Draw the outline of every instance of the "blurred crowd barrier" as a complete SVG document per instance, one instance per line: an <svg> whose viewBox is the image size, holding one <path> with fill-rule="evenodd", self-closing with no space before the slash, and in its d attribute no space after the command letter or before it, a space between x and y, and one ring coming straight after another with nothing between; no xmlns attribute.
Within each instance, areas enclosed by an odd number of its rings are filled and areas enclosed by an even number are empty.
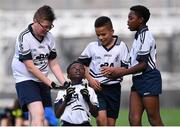
<svg viewBox="0 0 180 127"><path fill-rule="evenodd" d="M55 27L51 31L55 36L58 54L59 60L65 74L67 65L77 58L82 51L89 42L96 40L96 37L94 31L94 22L97 17L104 15L109 16L112 20L114 26L115 34L119 35L122 40L130 47L133 39L134 33L130 32L127 27L127 16L130 10L126 9L95 9L91 10L56 10L57 19L54 23ZM180 83L180 49L179 51L180 43L180 8L171 8L167 9L159 8L155 8L151 10L151 18L148 23L149 28L154 35L157 43L157 47L158 51L157 58L158 56L157 66L162 73L163 83L163 90L168 91L172 91L175 95L172 96L176 96L180 93L174 91L180 91L179 81ZM25 28L31 23L32 23L33 11L6 11L0 10L0 27L1 31L0 38L0 85L0 106L10 105L12 99L14 99L16 95L15 92L14 81L12 77L11 65L11 61L14 53L14 48L16 36ZM122 88L126 95L130 89L131 83L131 76L126 76L124 80ZM126 104L127 100L123 102ZM179 104L176 105L180 106ZM166 103L163 104L166 105Z"/></svg>

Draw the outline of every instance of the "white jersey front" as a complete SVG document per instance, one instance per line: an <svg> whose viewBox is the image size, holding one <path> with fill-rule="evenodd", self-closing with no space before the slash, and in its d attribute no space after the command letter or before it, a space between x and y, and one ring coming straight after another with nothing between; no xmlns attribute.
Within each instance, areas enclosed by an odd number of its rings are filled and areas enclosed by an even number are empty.
<svg viewBox="0 0 180 127"><path fill-rule="evenodd" d="M87 103L83 98L83 97L80 92L80 90L85 88L85 86L81 84L77 84L72 86L73 87L75 87L75 93L73 94L71 99L70 102L68 102L63 114L62 115L60 118L61 121L65 121L74 124L81 124L81 123L89 121L90 123L90 117L91 115L89 111L89 107ZM98 106L98 102L96 93L95 92L91 87L87 86L88 92L89 90L90 100L93 105L94 105ZM55 105L58 104L59 101L64 101L64 97L66 94L66 90L60 90L58 93L57 97L55 101Z"/></svg>
<svg viewBox="0 0 180 127"><path fill-rule="evenodd" d="M48 75L48 69L49 71L48 64L48 59L54 59L56 56L55 46L55 42L53 37L51 33L48 32L41 42L33 35L32 28L30 24L27 29L26 29L17 37L16 42L15 49L15 53L12 61L12 65L13 75L16 81L16 83L24 81L29 80L39 81L33 74L28 71L23 62L25 60L33 60L34 65L46 76Z"/></svg>
<svg viewBox="0 0 180 127"><path fill-rule="evenodd" d="M147 26L144 26L143 28L136 33L135 37L130 54L131 64L130 66L132 67L136 65L141 61L143 61L147 63L148 65L147 69L144 72L154 69L156 67L155 62L156 64L156 44L154 39L150 31L149 31ZM143 72L134 74L134 76L139 75L143 74L141 73Z"/></svg>
<svg viewBox="0 0 180 127"><path fill-rule="evenodd" d="M87 66L89 66L91 76L97 80L101 83L107 85L119 83L122 81L122 78L111 80L101 74L101 67L105 66L114 67L128 67L129 55L128 49L125 43L118 38L117 36L112 36L117 39L116 40L114 45L112 48L108 49L101 44L103 43L98 40L99 41L89 43L87 47L85 49L81 54L79 58L79 60Z"/></svg>

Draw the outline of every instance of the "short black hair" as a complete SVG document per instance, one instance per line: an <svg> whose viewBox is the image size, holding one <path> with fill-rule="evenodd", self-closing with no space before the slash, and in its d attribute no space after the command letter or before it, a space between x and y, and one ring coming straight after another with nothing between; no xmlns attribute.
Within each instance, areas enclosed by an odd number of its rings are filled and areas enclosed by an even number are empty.
<svg viewBox="0 0 180 127"><path fill-rule="evenodd" d="M98 17L95 21L94 26L95 28L105 26L107 25L111 27L112 29L113 27L113 26L110 18L106 16L100 16L102 17Z"/></svg>
<svg viewBox="0 0 180 127"><path fill-rule="evenodd" d="M70 69L73 64L78 63L84 66L83 63L77 60L75 61L73 61L67 68L67 74L69 74Z"/></svg>
<svg viewBox="0 0 180 127"><path fill-rule="evenodd" d="M135 11L138 15L139 16L144 18L144 21L145 23L149 20L150 16L150 12L148 8L142 5L134 5L136 6L132 6L130 9L131 11Z"/></svg>
<svg viewBox="0 0 180 127"><path fill-rule="evenodd" d="M56 19L53 9L49 6L47 5L45 5L41 7L35 12L34 17L34 19L38 20L42 20L53 21Z"/></svg>

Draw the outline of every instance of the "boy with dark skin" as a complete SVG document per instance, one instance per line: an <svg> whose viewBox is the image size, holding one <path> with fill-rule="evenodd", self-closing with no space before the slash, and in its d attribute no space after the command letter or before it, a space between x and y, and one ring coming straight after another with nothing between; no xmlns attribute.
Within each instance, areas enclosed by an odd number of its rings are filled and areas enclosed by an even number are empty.
<svg viewBox="0 0 180 127"><path fill-rule="evenodd" d="M82 81L84 79L85 75L85 69L83 65L80 62L76 61L69 65L69 66L67 69L68 78L71 80L71 86L69 87L64 91L59 91L55 103L55 113L57 118L60 118L63 124L61 125L66 126L91 126L90 123L90 114L95 117L96 117L98 113L98 109L97 105L98 105L97 97L93 89L87 86L87 84L83 84Z"/></svg>
<svg viewBox="0 0 180 127"><path fill-rule="evenodd" d="M86 77L88 81L90 86L95 90L98 98L99 104L97 123L98 126L115 126L116 124L116 120L118 117L120 108L121 92L121 87L122 77L115 78L111 80L101 74L101 70L103 66L112 67L124 67L124 68L128 67L129 54L128 49L126 45L121 39L121 38L116 35L114 35L114 32L113 25L110 18L106 16L101 16L96 19L94 24L95 32L97 36L97 40L89 43L81 54L78 59L80 61L85 65L86 71Z"/></svg>
<svg viewBox="0 0 180 127"><path fill-rule="evenodd" d="M118 77L126 75L133 74L132 80L133 84L131 88L130 100L129 109L130 107L129 116L129 122L131 126L141 126L141 120L144 110L146 110L150 124L153 126L163 126L163 124L160 115L159 98L159 94L161 94L162 90L162 81L160 72L157 70L155 65L156 59L156 46L155 41L146 24L149 19L150 15L149 9L143 6L139 5L130 8L130 12L128 16L128 21L127 23L129 27L130 31L137 31L135 35L135 37L130 54L130 60L131 64L129 68L128 69L117 67L116 68L110 67L104 67L101 72L103 74L107 76L105 77L111 78Z"/></svg>

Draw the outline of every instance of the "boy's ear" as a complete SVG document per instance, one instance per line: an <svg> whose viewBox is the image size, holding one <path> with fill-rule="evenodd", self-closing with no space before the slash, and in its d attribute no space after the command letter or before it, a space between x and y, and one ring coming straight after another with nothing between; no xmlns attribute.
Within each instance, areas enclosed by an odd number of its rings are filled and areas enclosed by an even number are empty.
<svg viewBox="0 0 180 127"><path fill-rule="evenodd" d="M36 23L38 21L35 19L33 19L33 23Z"/></svg>
<svg viewBox="0 0 180 127"><path fill-rule="evenodd" d="M70 79L69 74L67 74L67 78Z"/></svg>
<svg viewBox="0 0 180 127"><path fill-rule="evenodd" d="M140 21L141 25L143 23L145 23L143 16L142 18L141 16Z"/></svg>
<svg viewBox="0 0 180 127"><path fill-rule="evenodd" d="M112 33L114 34L114 29L112 29Z"/></svg>

